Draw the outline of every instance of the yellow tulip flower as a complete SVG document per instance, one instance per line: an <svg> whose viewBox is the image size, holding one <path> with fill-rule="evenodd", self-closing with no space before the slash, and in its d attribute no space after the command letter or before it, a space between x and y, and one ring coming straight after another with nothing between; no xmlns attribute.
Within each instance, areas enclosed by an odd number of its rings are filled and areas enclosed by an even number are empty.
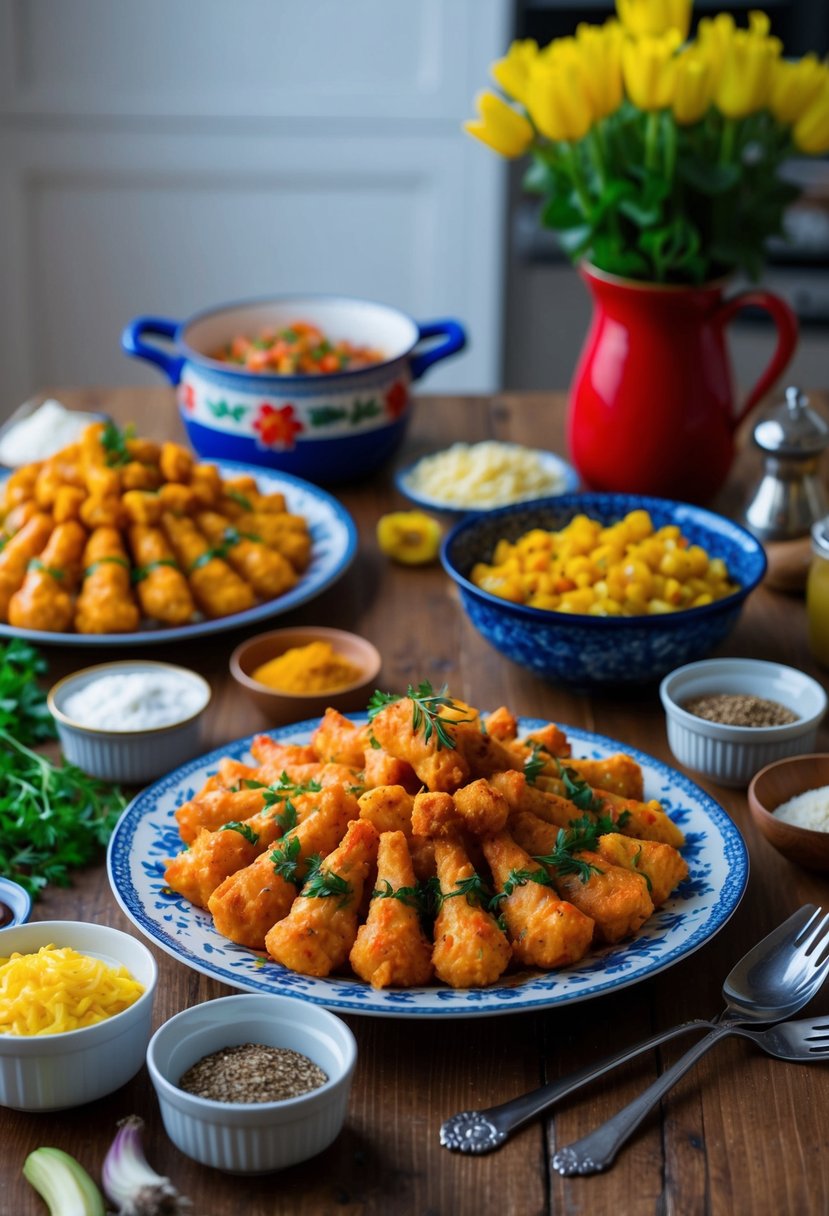
<svg viewBox="0 0 829 1216"><path fill-rule="evenodd" d="M672 105L673 115L679 125L690 125L699 121L707 111L712 101L714 72L711 61L696 47L692 47L682 53L677 59L675 89Z"/></svg>
<svg viewBox="0 0 829 1216"><path fill-rule="evenodd" d="M524 154L532 141L534 134L532 126L525 116L516 110L501 98L491 92L485 91L478 94L476 101L479 119L467 121L463 125L466 131L505 157L515 158Z"/></svg>
<svg viewBox="0 0 829 1216"><path fill-rule="evenodd" d="M624 93L621 60L622 45L624 37L621 25L616 20L609 20L600 27L583 23L578 25L576 33L576 44L585 67L585 87L590 99L595 119L603 118L615 112L622 103Z"/></svg>
<svg viewBox="0 0 829 1216"><path fill-rule="evenodd" d="M797 120L792 132L794 141L799 150L810 155L818 155L829 151L829 85L825 81L819 92L808 107Z"/></svg>
<svg viewBox="0 0 829 1216"><path fill-rule="evenodd" d="M507 95L524 104L531 65L538 56L538 47L536 42L530 39L512 43L505 57L496 61L491 68L491 75Z"/></svg>
<svg viewBox="0 0 829 1216"><path fill-rule="evenodd" d="M766 107L769 101L774 71L782 50L780 40L769 35L770 22L766 13L752 12L749 17L749 30L735 29L725 47L721 70L715 88L715 103L727 118L739 119Z"/></svg>
<svg viewBox="0 0 829 1216"><path fill-rule="evenodd" d="M678 59L676 53L681 41L681 34L675 29L658 36L647 36L636 39L626 37L622 49L622 65L625 88L630 101L639 109L649 111L664 109L672 104L675 92Z"/></svg>
<svg viewBox="0 0 829 1216"><path fill-rule="evenodd" d="M575 40L571 38L562 38L549 45L532 66L526 96L526 103L530 116L538 130L550 139L557 141L577 141L583 138L592 126L595 117L591 101L585 67Z"/></svg>
<svg viewBox="0 0 829 1216"><path fill-rule="evenodd" d="M687 38L691 18L692 0L616 0L617 11L626 32L634 37L657 36L672 30L679 31L681 41Z"/></svg>
<svg viewBox="0 0 829 1216"><path fill-rule="evenodd" d="M775 66L770 98L770 107L776 119L782 123L793 125L808 108L818 95L829 77L829 69L811 54L798 61L780 60Z"/></svg>
<svg viewBox="0 0 829 1216"><path fill-rule="evenodd" d="M729 14L722 13L713 18L704 18L700 20L697 31L696 46L710 64L713 84L715 88L721 74L726 52L733 38L736 28L733 17Z"/></svg>

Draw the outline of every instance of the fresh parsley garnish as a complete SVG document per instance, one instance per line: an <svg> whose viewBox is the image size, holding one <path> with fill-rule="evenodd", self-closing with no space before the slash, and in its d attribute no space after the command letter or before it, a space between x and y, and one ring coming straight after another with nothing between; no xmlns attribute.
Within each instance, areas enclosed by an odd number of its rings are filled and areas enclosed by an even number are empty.
<svg viewBox="0 0 829 1216"><path fill-rule="evenodd" d="M300 894L303 898L327 898L332 897L339 898L340 902L339 907L345 907L352 897L353 889L350 882L334 871L329 869L323 869L321 863L309 868L308 876Z"/></svg>
<svg viewBox="0 0 829 1216"><path fill-rule="evenodd" d="M537 870L517 869L511 869L503 885L502 889L493 896L489 902L489 910L495 912L501 903L512 895L517 888L532 882L545 886L553 886L552 881L547 870L541 867Z"/></svg>
<svg viewBox="0 0 829 1216"><path fill-rule="evenodd" d="M424 893L420 886L416 885L412 887L404 886L394 888L387 879L382 879L383 887L379 886L372 891L371 898L382 899L393 898L416 910L419 914L423 912L424 900Z"/></svg>
<svg viewBox="0 0 829 1216"><path fill-rule="evenodd" d="M288 882L298 884L297 871L300 860L301 843L298 837L290 835L283 838L282 842L269 854L275 874Z"/></svg>
<svg viewBox="0 0 829 1216"><path fill-rule="evenodd" d="M557 760L559 774L565 786L565 796L581 810L586 811L601 811L601 803L585 780L572 768Z"/></svg>
<svg viewBox="0 0 829 1216"><path fill-rule="evenodd" d="M437 877L430 878L427 884L428 896L433 910L436 914L448 898L464 897L471 906L478 906L487 907L491 898L491 893L481 878L476 872L466 878L458 880L452 890L444 892Z"/></svg>
<svg viewBox="0 0 829 1216"><path fill-rule="evenodd" d="M263 802L266 809L281 803L283 808L274 812L274 817L285 835L298 825L298 814L292 799L304 794L319 793L323 790L321 784L313 779L304 784L298 784L283 770L277 782L263 787Z"/></svg>
<svg viewBox="0 0 829 1216"><path fill-rule="evenodd" d="M536 855L533 859L555 870L558 875L563 876L574 874L585 884L593 873L604 873L598 866L575 855L579 852L590 851L594 848L599 833L598 824L588 820L574 821L570 829L562 829L558 831L554 848L551 853L544 855ZM579 826L586 823L591 826Z"/></svg>
<svg viewBox="0 0 829 1216"><path fill-rule="evenodd" d="M72 870L90 863L107 842L126 801L119 789L86 775L72 764L56 764L29 747L54 738L56 731L37 678L46 672L46 663L34 647L17 638L0 647L0 873L18 882L34 897L47 885L69 886Z"/></svg>
<svg viewBox="0 0 829 1216"><path fill-rule="evenodd" d="M545 767L549 756L541 744L534 740L530 740L531 752L525 759L523 766L523 771L528 784L534 785L538 777Z"/></svg>
<svg viewBox="0 0 829 1216"><path fill-rule="evenodd" d="M221 826L221 830L232 830L237 832L252 845L257 845L260 836L247 823L240 821L230 821Z"/></svg>
<svg viewBox="0 0 829 1216"><path fill-rule="evenodd" d="M136 431L134 424L129 424L121 429L113 421L109 420L106 424L100 438L101 445L104 450L106 464L111 467L117 467L125 465L131 462L133 458L128 448L128 441L135 437Z"/></svg>

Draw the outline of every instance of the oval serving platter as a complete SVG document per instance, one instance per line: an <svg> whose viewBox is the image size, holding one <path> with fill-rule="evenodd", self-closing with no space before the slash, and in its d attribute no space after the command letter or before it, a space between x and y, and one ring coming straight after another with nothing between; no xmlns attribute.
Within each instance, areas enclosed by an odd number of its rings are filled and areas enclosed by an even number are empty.
<svg viewBox="0 0 829 1216"><path fill-rule="evenodd" d="M296 585L282 596L241 612L220 618L199 620L182 626L143 628L134 632L115 634L83 634L71 632L47 632L14 627L0 622L0 637L18 637L43 645L58 645L76 647L132 647L178 641L243 627L286 613L318 596L344 574L353 560L357 549L356 527L349 513L335 497L314 485L292 475L245 464L229 462L213 462L224 477L245 474L254 476L262 493L284 493L290 512L306 517L312 540L311 561ZM10 472L0 473L0 487Z"/></svg>
<svg viewBox="0 0 829 1216"><path fill-rule="evenodd" d="M249 761L250 736L187 763L140 793L125 810L110 841L107 867L112 889L122 909L142 933L184 964L240 990L291 995L346 1013L403 1018L445 1018L481 1016L560 1006L598 997L655 975L702 947L726 924L741 900L748 879L748 856L741 834L717 802L689 779L658 760L607 737L564 726L575 755L599 758L623 749L643 767L646 798L657 798L687 837L682 851L690 870L688 878L631 940L592 952L577 965L551 972L519 972L484 989L456 990L438 984L421 988L377 991L353 977L314 978L296 974L264 956L226 940L214 929L211 916L169 890L164 883L165 861L181 848L174 811L197 792L223 756ZM270 732L282 743L306 743L317 722L304 722ZM520 719L522 735L545 725L536 719Z"/></svg>

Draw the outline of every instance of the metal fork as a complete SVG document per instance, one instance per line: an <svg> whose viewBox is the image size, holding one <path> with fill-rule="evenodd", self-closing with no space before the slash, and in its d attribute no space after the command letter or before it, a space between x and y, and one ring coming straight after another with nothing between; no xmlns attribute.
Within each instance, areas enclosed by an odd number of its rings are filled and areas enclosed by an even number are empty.
<svg viewBox="0 0 829 1216"><path fill-rule="evenodd" d="M827 1048L822 1045L829 1036L829 1017L785 1023L760 1032L726 1021L716 1023L709 1033L682 1056L640 1095L610 1119L576 1142L557 1151L552 1158L553 1168L563 1175L587 1175L603 1171L611 1165L619 1150L634 1132L651 1109L690 1068L712 1047L723 1038L732 1035L750 1038L770 1054L783 1059L812 1062L826 1058ZM827 932L829 917L824 917L800 943L789 960L782 978L793 994L794 1009L799 1008L816 993L829 972L829 936Z"/></svg>

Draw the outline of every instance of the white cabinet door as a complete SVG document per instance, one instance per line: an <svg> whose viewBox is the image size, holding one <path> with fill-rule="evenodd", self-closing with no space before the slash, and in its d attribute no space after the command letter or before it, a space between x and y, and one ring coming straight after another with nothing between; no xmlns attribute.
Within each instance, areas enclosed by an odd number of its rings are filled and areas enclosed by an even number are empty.
<svg viewBox="0 0 829 1216"><path fill-rule="evenodd" d="M422 321L453 315L466 325L471 342L463 355L438 367L423 387L483 391L497 387L500 375L505 217L503 163L460 131L491 60L503 51L510 33L509 0L304 0L144 0L139 4L98 0L0 0L0 333L0 412L6 414L31 391L61 383L158 383L156 373L120 353L122 325L142 312L179 318L205 307L250 296L312 291L346 293L398 306Z"/></svg>

